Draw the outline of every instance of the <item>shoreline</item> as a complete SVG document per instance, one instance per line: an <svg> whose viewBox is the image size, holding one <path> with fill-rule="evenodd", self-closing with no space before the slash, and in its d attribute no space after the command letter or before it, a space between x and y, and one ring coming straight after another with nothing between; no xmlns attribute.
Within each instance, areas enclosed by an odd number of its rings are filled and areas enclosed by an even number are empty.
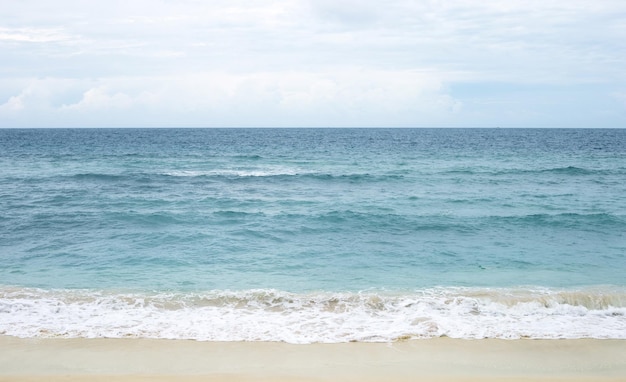
<svg viewBox="0 0 626 382"><path fill-rule="evenodd" d="M473 381L486 380L549 381L626 381L626 340L592 339L558 340L501 340L495 339L473 340L441 338L384 343L350 343L297 345L278 342L201 342L189 340L142 339L78 339L20 338L0 335L0 381L103 381L107 380L132 382L147 381L248 381L257 380L302 381L408 381L424 377L436 381Z"/></svg>

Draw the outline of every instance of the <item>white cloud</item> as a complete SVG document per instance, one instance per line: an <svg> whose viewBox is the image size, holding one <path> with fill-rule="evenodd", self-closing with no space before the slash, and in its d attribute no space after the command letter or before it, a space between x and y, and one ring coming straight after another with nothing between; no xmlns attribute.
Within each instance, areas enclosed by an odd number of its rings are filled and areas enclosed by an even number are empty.
<svg viewBox="0 0 626 382"><path fill-rule="evenodd" d="M16 94L9 97L6 102L0 105L0 113L12 113L21 112L26 113L34 111L39 111L47 108L55 101L55 93L64 91L64 87L58 87L60 81L52 80L28 80L23 82L22 88Z"/></svg>
<svg viewBox="0 0 626 382"><path fill-rule="evenodd" d="M22 94L15 96L10 97L7 101L7 102L1 105L0 106L0 113L5 112L14 112L19 111L24 109L24 104L23 100L25 96L24 92Z"/></svg>
<svg viewBox="0 0 626 382"><path fill-rule="evenodd" d="M120 124L132 113L143 115L147 125L155 125L167 115L187 124L216 126L279 125L283 126L304 125L316 126L321 125L353 126L358 125L413 125L425 118L435 122L443 116L452 115L459 111L460 103L447 94L436 73L409 71L375 71L363 70L340 70L333 72L265 72L238 74L223 72L208 72L166 77L145 77L102 79L95 82L67 79L65 86L46 80L34 80L18 95L11 97L0 109L0 114L20 112L24 117L42 112L53 114L59 123L68 123L88 113L94 121L98 115L103 125ZM60 102L64 95L55 93L56 88L75 89L84 88L80 97L72 102Z"/></svg>
<svg viewBox="0 0 626 382"><path fill-rule="evenodd" d="M66 41L72 38L61 28L0 28L0 42L16 42L39 43L51 42Z"/></svg>
<svg viewBox="0 0 626 382"><path fill-rule="evenodd" d="M54 123L120 123L130 120L139 125L156 125L167 122L200 125L350 125L373 124L396 125L475 125L516 123L516 116L528 115L524 123L542 125L541 119L559 120L567 111L578 120L592 96L606 99L626 85L626 26L624 1L496 0L431 0L345 1L315 0L163 0L119 0L104 2L30 0L6 4L0 17L0 115L25 124ZM507 86L513 89L531 85L536 92L556 97L561 108L552 112L531 93L506 91ZM27 78L21 86L2 89L2 83ZM465 93L455 93L456 89L469 84Z"/></svg>
<svg viewBox="0 0 626 382"><path fill-rule="evenodd" d="M116 92L112 94L102 87L98 87L87 90L80 101L74 104L66 105L61 106L61 110L69 110L73 109L78 110L87 110L91 111L96 110L102 110L111 111L117 109L126 109L132 106L133 102L132 98L126 94L120 92Z"/></svg>

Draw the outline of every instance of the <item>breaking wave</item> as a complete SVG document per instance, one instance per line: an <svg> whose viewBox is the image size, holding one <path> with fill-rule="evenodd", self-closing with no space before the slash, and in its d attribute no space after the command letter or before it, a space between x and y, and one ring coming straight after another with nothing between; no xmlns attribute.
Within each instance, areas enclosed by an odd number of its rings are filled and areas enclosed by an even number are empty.
<svg viewBox="0 0 626 382"><path fill-rule="evenodd" d="M447 337L471 339L490 338L512 339L525 338L599 338L626 339L626 291L622 288L603 287L573 290L530 289L438 288L399 293L374 291L354 293L322 292L296 294L275 290L217 291L190 293L126 293L85 290L47 290L4 286L0 291L0 334L22 337L113 338L131 337L142 338L190 339L204 341L279 341L292 343L383 342L420 338Z"/></svg>

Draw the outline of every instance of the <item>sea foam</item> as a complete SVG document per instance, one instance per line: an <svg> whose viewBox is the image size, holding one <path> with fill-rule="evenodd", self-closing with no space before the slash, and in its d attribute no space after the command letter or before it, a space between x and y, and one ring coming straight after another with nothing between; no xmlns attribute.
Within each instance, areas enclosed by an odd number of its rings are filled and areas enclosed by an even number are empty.
<svg viewBox="0 0 626 382"><path fill-rule="evenodd" d="M204 341L279 341L291 343L386 342L407 339L442 337L473 339L489 338L512 339L595 338L626 339L626 290L606 287L585 290L440 288L398 293L375 291L352 293L327 293L321 292L296 294L276 290L210 291L199 293L128 293L81 290L45 290L28 288L4 287L0 290L0 334L22 337L111 338L144 338L189 339Z"/></svg>

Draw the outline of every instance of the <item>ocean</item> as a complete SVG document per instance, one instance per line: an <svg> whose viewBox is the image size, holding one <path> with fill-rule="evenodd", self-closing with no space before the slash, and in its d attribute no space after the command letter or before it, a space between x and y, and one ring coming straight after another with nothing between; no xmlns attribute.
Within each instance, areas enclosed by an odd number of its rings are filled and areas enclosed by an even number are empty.
<svg viewBox="0 0 626 382"><path fill-rule="evenodd" d="M191 339L205 341L282 341L291 343L382 342L439 337L468 338L626 338L626 129L174 129L0 129L0 334L19 337Z"/></svg>

